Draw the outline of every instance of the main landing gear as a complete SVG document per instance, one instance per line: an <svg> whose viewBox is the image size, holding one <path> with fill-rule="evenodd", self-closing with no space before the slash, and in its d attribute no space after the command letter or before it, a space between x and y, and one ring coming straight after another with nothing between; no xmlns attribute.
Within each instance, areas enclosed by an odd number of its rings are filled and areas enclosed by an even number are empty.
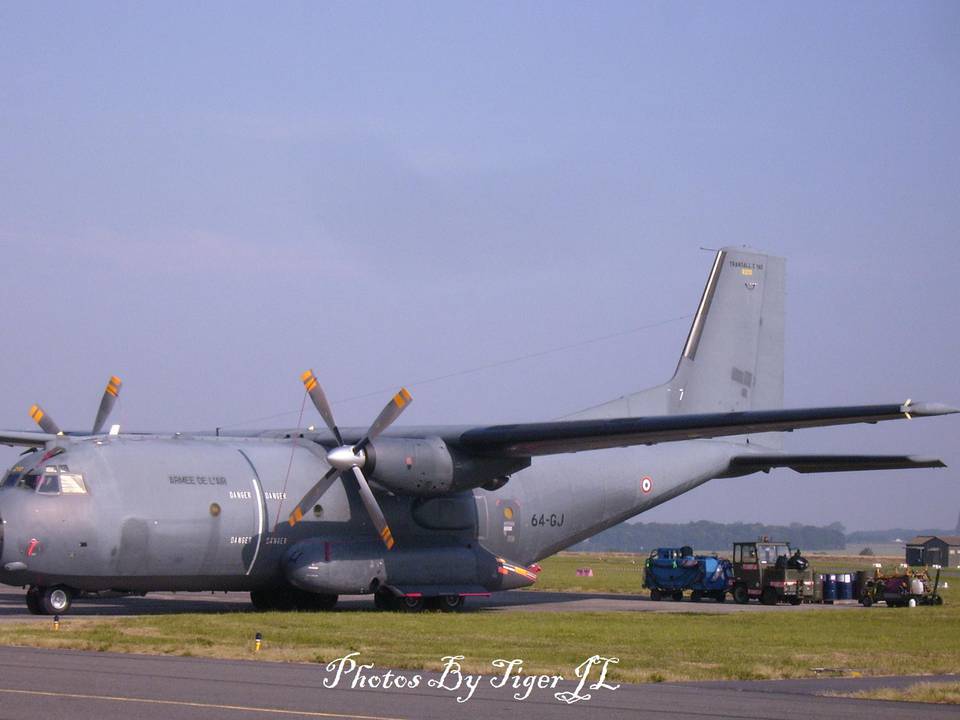
<svg viewBox="0 0 960 720"><path fill-rule="evenodd" d="M337 602L338 595L321 594L304 591L291 585L286 585L251 591L250 596L254 608L259 611L277 610L284 611L328 611L333 609Z"/></svg>
<svg viewBox="0 0 960 720"><path fill-rule="evenodd" d="M380 588L374 595L374 603L377 610L407 612L414 613L426 610L438 610L444 612L457 612L462 610L464 605L464 597L455 594L432 597L425 597L418 595L409 595L399 596L385 588Z"/></svg>
<svg viewBox="0 0 960 720"><path fill-rule="evenodd" d="M250 591L251 602L257 611L331 611L337 603L338 596L307 592L291 585L283 585ZM416 613L428 610L446 612L458 612L464 608L464 597L458 594L447 594L438 596L426 597L419 595L398 595L389 589L381 587L373 595L375 607L379 610Z"/></svg>
<svg viewBox="0 0 960 720"><path fill-rule="evenodd" d="M31 586L28 590L26 596L26 604L30 613L37 615L57 615L64 614L69 611L75 592L62 584L50 587Z"/></svg>

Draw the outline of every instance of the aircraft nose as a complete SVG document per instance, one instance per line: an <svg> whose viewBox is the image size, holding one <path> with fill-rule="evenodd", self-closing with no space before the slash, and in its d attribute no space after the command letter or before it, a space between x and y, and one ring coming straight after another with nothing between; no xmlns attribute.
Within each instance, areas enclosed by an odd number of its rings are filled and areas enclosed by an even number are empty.
<svg viewBox="0 0 960 720"><path fill-rule="evenodd" d="M10 538L11 557L7 557L5 553L5 534L9 529L7 520L0 514L0 576L4 577L3 583L11 579L6 573L14 573L26 569L26 566L22 559L17 557L17 544L14 537L15 529ZM9 503L4 503L4 507L8 512L8 517L11 516ZM23 584L15 581L15 584Z"/></svg>

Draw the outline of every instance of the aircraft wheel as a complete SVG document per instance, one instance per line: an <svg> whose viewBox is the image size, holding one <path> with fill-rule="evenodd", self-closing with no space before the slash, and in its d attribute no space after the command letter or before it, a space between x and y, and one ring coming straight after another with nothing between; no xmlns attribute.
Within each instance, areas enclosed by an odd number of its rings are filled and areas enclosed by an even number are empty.
<svg viewBox="0 0 960 720"><path fill-rule="evenodd" d="M724 592L718 592L715 597L715 601L718 603L724 603L726 599L726 593Z"/></svg>
<svg viewBox="0 0 960 720"><path fill-rule="evenodd" d="M653 588L650 593L650 599L653 601L659 601L662 599L662 595L659 589Z"/></svg>
<svg viewBox="0 0 960 720"><path fill-rule="evenodd" d="M397 600L393 593L388 590L381 589L374 593L374 602L376 609L383 611L388 611L397 609Z"/></svg>
<svg viewBox="0 0 960 720"><path fill-rule="evenodd" d="M672 600L678 602L683 600L683 592L679 590L672 592Z"/></svg>
<svg viewBox="0 0 960 720"><path fill-rule="evenodd" d="M69 611L72 601L73 594L70 589L61 585L39 589L38 600L43 614L52 615L63 614Z"/></svg>
<svg viewBox="0 0 960 720"><path fill-rule="evenodd" d="M872 606L873 602L873 598L869 595L865 595L859 599L864 608L868 608Z"/></svg>
<svg viewBox="0 0 960 720"><path fill-rule="evenodd" d="M778 601L778 596L776 590L771 587L767 587L762 591L761 598L761 603L765 605L776 605Z"/></svg>
<svg viewBox="0 0 960 720"><path fill-rule="evenodd" d="M270 596L270 602L273 609L281 611L291 611L297 609L297 596L298 592L295 588L285 585L271 589L267 592Z"/></svg>
<svg viewBox="0 0 960 720"><path fill-rule="evenodd" d="M437 597L439 609L444 612L457 612L463 609L464 603L464 597L457 595L445 595L438 598Z"/></svg>
<svg viewBox="0 0 960 720"><path fill-rule="evenodd" d="M339 596L334 594L323 595L319 603L319 609L326 611L333 610L339 600Z"/></svg>
<svg viewBox="0 0 960 720"><path fill-rule="evenodd" d="M399 609L403 611L403 612L416 613L423 611L425 605L423 597L413 597L407 596L405 597L397 598Z"/></svg>
<svg viewBox="0 0 960 720"><path fill-rule="evenodd" d="M747 604L749 601L749 594L745 585L740 584L734 587L732 595L734 600L737 604Z"/></svg>
<svg viewBox="0 0 960 720"><path fill-rule="evenodd" d="M261 611L279 610L280 611L289 611L297 609L296 596L297 591L293 588L288 586L279 586L251 591L250 595L252 604L256 610Z"/></svg>
<svg viewBox="0 0 960 720"><path fill-rule="evenodd" d="M27 591L25 599L28 610L31 614L38 615L44 614L40 603L39 592L38 588L31 586Z"/></svg>
<svg viewBox="0 0 960 720"><path fill-rule="evenodd" d="M799 596L795 596L790 598L790 604L793 605L800 605L802 602L802 598Z"/></svg>
<svg viewBox="0 0 960 720"><path fill-rule="evenodd" d="M334 608L338 600L338 595L312 593L304 591L299 591L295 599L297 610L312 611L329 611Z"/></svg>
<svg viewBox="0 0 960 720"><path fill-rule="evenodd" d="M696 590L691 592L690 600L693 602L698 602L702 599L703 595L701 591Z"/></svg>
<svg viewBox="0 0 960 720"><path fill-rule="evenodd" d="M256 611L267 611L273 608L272 607L269 601L269 594L263 590L254 590L250 592L251 603Z"/></svg>

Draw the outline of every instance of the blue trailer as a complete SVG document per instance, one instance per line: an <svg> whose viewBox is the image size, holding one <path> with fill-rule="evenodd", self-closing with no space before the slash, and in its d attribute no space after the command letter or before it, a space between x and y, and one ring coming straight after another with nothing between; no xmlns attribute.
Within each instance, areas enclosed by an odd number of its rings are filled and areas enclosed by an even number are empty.
<svg viewBox="0 0 960 720"><path fill-rule="evenodd" d="M675 600L682 600L684 591L691 590L690 599L695 602L707 597L723 603L733 583L733 570L730 562L716 556L694 555L691 547L685 546L678 548L659 548L651 552L646 562L643 586L650 590L651 600L660 600L668 596Z"/></svg>

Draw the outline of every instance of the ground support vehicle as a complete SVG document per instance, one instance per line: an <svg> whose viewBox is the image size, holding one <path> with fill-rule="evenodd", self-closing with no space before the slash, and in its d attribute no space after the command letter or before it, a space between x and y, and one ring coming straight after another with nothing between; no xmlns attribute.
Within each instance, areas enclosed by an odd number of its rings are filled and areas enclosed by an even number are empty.
<svg viewBox="0 0 960 720"><path fill-rule="evenodd" d="M943 598L938 593L940 574L941 569L937 568L935 579L931 582L928 573L924 570L889 576L882 575L878 570L873 579L867 581L861 590L859 601L863 606L868 607L877 602L884 601L888 607L902 607L910 605L911 601L916 605L943 605Z"/></svg>
<svg viewBox="0 0 960 720"><path fill-rule="evenodd" d="M735 602L745 604L752 598L759 599L762 604L774 605L780 602L795 604L814 601L814 576L806 559L801 556L799 550L793 550L787 542L775 542L764 539L759 541L735 543L733 547L733 570L734 576L732 589Z"/></svg>
<svg viewBox="0 0 960 720"><path fill-rule="evenodd" d="M651 600L658 600L669 597L675 600L682 600L684 591L691 590L691 601L698 601L704 598L710 598L723 603L730 588L732 579L732 569L729 561L714 556L694 555L691 547L685 546L680 548L658 548L651 553L645 564L644 587L650 590Z"/></svg>

